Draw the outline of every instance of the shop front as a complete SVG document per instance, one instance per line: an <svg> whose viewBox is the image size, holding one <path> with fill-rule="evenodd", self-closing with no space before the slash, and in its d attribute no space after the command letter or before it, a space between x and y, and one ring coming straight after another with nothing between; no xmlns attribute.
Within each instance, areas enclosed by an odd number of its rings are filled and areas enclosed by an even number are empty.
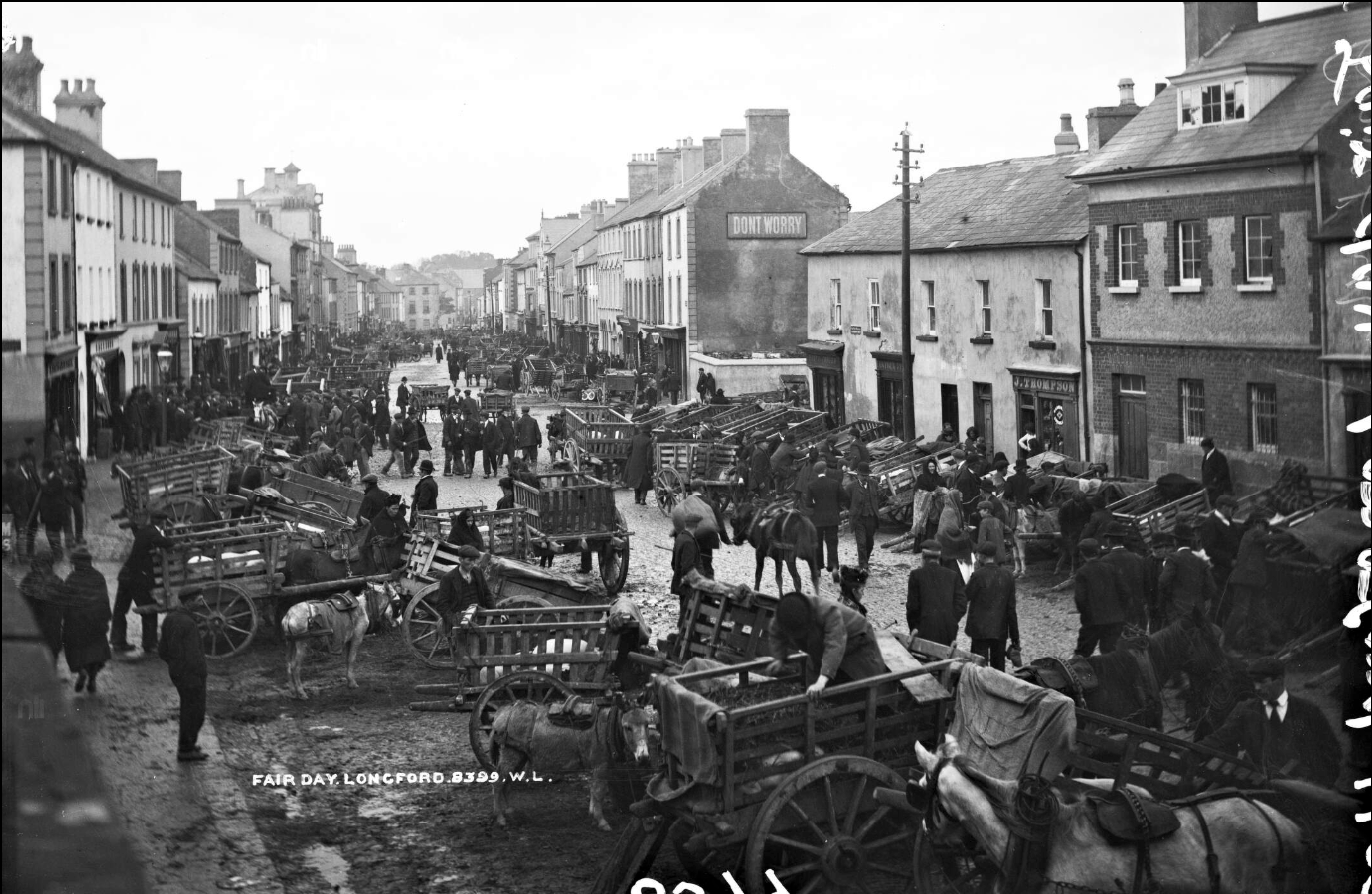
<svg viewBox="0 0 1372 894"><path fill-rule="evenodd" d="M115 440L113 406L124 399L124 362L120 347L120 336L124 330L88 334L87 349L87 361L86 418L89 422L87 428L91 436L83 447L87 454L105 458L113 452Z"/></svg>
<svg viewBox="0 0 1372 894"><path fill-rule="evenodd" d="M51 431L55 421L63 441L74 440L79 438L78 367L78 348L73 346L47 355L45 397L46 414L45 419L45 431ZM40 449L47 448L40 440Z"/></svg>
<svg viewBox="0 0 1372 894"><path fill-rule="evenodd" d="M622 355L627 366L632 367L638 366L641 357L640 348L640 328L637 319L623 315L618 315L616 319L617 324L623 335L623 350Z"/></svg>
<svg viewBox="0 0 1372 894"><path fill-rule="evenodd" d="M871 351L876 364L878 421L890 423L892 432L900 436L904 436L903 398L901 364L901 354L893 352Z"/></svg>
<svg viewBox="0 0 1372 894"><path fill-rule="evenodd" d="M1080 372L1075 370L1009 368L1016 400L1016 438L1022 437L1029 426L1033 426L1043 448L1077 459L1082 457L1079 387Z"/></svg>
<svg viewBox="0 0 1372 894"><path fill-rule="evenodd" d="M800 348L805 357L813 383L810 389L812 408L827 412L837 425L846 424L843 358L844 346L842 342L815 341L801 344Z"/></svg>
<svg viewBox="0 0 1372 894"><path fill-rule="evenodd" d="M661 344L660 369L673 371L682 383L687 383L686 350L686 330L683 325L673 327L658 327L656 331Z"/></svg>

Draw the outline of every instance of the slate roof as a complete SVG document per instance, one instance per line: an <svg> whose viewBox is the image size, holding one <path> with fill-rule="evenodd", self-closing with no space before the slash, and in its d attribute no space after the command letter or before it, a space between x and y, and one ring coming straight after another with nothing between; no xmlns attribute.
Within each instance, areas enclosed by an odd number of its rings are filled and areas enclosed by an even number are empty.
<svg viewBox="0 0 1372 894"><path fill-rule="evenodd" d="M665 213L684 206L688 200L738 167L745 156L741 155L725 161L718 162L698 174L685 183L668 192L660 204L660 210Z"/></svg>
<svg viewBox="0 0 1372 894"><path fill-rule="evenodd" d="M0 98L4 124L2 136L5 141L22 141L45 142L94 166L100 167L125 184L136 187L143 193L160 199L174 205L180 202L179 198L144 180L133 168L103 149L100 145L80 134L37 115L30 114L7 95Z"/></svg>
<svg viewBox="0 0 1372 894"><path fill-rule="evenodd" d="M1167 87L1100 151L1074 172L1073 177L1105 177L1146 170L1230 163L1242 159L1277 156L1313 151L1318 130L1336 115L1332 86L1323 69L1337 39L1364 40L1372 27L1372 11L1365 5L1344 13L1339 7L1263 22L1235 31L1183 74L1194 74L1248 63L1305 65L1309 68L1248 121L1181 129L1177 125L1177 87ZM1350 77L1344 89L1343 103L1352 101L1359 79ZM1337 71L1337 62L1331 62L1332 73Z"/></svg>
<svg viewBox="0 0 1372 894"><path fill-rule="evenodd" d="M656 187L650 189L636 201L628 205L623 209L610 217L599 229L605 229L612 225L617 225L641 218L654 211L660 206L660 200Z"/></svg>
<svg viewBox="0 0 1372 894"><path fill-rule="evenodd" d="M912 192L921 202L911 206L911 250L933 251L1030 244L1072 243L1087 237L1087 188L1064 177L1081 164L1081 153L1005 160L982 165L939 170ZM801 250L801 254L887 253L900 251L901 213L898 196Z"/></svg>
<svg viewBox="0 0 1372 894"><path fill-rule="evenodd" d="M243 245L240 238L218 224L201 212L190 207L186 203L177 204L176 211L177 215L215 234L219 238ZM181 225L179 220L177 226Z"/></svg>
<svg viewBox="0 0 1372 894"><path fill-rule="evenodd" d="M219 277L205 264L193 256L182 250L177 249L174 254L175 264L178 269L186 274L189 279L219 282Z"/></svg>

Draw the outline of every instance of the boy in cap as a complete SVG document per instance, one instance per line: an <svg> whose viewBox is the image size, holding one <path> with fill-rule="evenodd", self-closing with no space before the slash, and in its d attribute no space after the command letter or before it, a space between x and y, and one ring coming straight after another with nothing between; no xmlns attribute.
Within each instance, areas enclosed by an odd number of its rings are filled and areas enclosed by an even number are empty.
<svg viewBox="0 0 1372 894"><path fill-rule="evenodd" d="M923 564L911 572L907 581L907 622L911 635L950 647L956 638L958 623L965 613L968 603L965 584L959 571L940 565L942 546L935 540L927 540L921 546Z"/></svg>
<svg viewBox="0 0 1372 894"><path fill-rule="evenodd" d="M678 629L685 616L687 608L687 594L682 585L685 577L693 569L704 574L701 550L697 538L698 527L704 519L700 514L692 513L685 517L683 529L677 534L674 540L671 564L673 574L668 592L679 596L679 606Z"/></svg>
<svg viewBox="0 0 1372 894"><path fill-rule="evenodd" d="M163 624L163 634L158 653L166 663L171 681L177 690L180 701L177 761L194 762L207 760L207 755L198 746L197 739L205 718L207 666L198 622L191 609L204 603L203 596L196 590L183 590L179 596L179 603L168 615Z"/></svg>
<svg viewBox="0 0 1372 894"><path fill-rule="evenodd" d="M155 569L153 559L155 551L175 549L176 544L163 533L157 523L167 518L165 513L140 511L133 514L134 539L131 549L118 575L118 584L111 628L112 649L117 652L132 652L136 648L127 642L127 613L133 605L143 606L154 604L153 590ZM156 613L141 614L142 646L146 656L156 655L158 647L158 617Z"/></svg>
<svg viewBox="0 0 1372 894"><path fill-rule="evenodd" d="M1240 704L1221 727L1199 744L1233 754L1241 754L1264 770L1268 776L1301 779L1326 787L1332 787L1337 778L1342 757L1340 744L1324 714L1315 704L1289 694L1286 687L1284 665L1276 658L1261 658L1250 663L1248 672L1258 698Z"/></svg>
<svg viewBox="0 0 1372 894"><path fill-rule="evenodd" d="M358 522L369 522L384 510L388 494L379 487L377 474L369 473L362 478L364 493L359 509Z"/></svg>
<svg viewBox="0 0 1372 894"><path fill-rule="evenodd" d="M1096 540L1088 538L1081 541L1079 548L1085 562L1077 569L1074 581L1076 606L1082 620L1075 652L1078 656L1087 657L1093 654L1098 643L1102 654L1114 652L1128 616L1126 589L1118 568L1101 560L1099 545Z"/></svg>
<svg viewBox="0 0 1372 894"><path fill-rule="evenodd" d="M983 542L976 547L980 564L966 585L968 606L965 632L971 641L970 652L986 657L991 668L1003 671L1005 666L1007 636L1010 643L1010 654L1015 664L1019 664L1020 638L1017 615L1015 578L1012 573L997 562L995 544Z"/></svg>
<svg viewBox="0 0 1372 894"><path fill-rule="evenodd" d="M502 477L498 483L503 494L496 504L497 510L514 508L514 482L512 478L508 477Z"/></svg>
<svg viewBox="0 0 1372 894"><path fill-rule="evenodd" d="M765 671L774 676L782 673L785 656L795 651L804 651L809 659L806 664L810 684L806 693L810 700L817 702L829 682L841 684L873 677L887 672L873 628L864 615L835 601L790 591L781 597L768 631L769 649L774 658Z"/></svg>

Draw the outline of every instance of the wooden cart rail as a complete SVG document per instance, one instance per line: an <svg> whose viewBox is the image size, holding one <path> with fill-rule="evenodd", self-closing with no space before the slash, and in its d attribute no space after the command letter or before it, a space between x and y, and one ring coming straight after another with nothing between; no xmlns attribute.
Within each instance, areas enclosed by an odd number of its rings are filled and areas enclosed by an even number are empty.
<svg viewBox="0 0 1372 894"><path fill-rule="evenodd" d="M514 497L516 506L526 511L531 535L536 538L567 538L614 533L617 527L613 488L609 483L580 472L551 472L537 475L542 487L536 489L520 481L514 481Z"/></svg>
<svg viewBox="0 0 1372 894"><path fill-rule="evenodd" d="M245 416L224 417L196 422L187 444L199 450L214 446L219 446L233 450L238 448L243 437L243 433L247 420Z"/></svg>
<svg viewBox="0 0 1372 894"><path fill-rule="evenodd" d="M677 434L684 433L704 423L711 422L715 419L729 413L734 412L739 408L732 406L724 405L704 404L678 414L674 417L665 421L662 427L667 432Z"/></svg>
<svg viewBox="0 0 1372 894"><path fill-rule="evenodd" d="M350 522L357 519L362 503L362 493L345 485L324 479L294 469L284 469L284 478L275 479L271 484L284 496L298 503L320 504L336 513L341 518Z"/></svg>
<svg viewBox="0 0 1372 894"><path fill-rule="evenodd" d="M1171 533L1179 516L1199 517L1211 509L1207 492L1203 489L1170 502L1163 503L1161 492L1156 485L1137 494L1132 495L1107 506L1117 520L1134 529L1147 545L1151 546L1156 537Z"/></svg>
<svg viewBox="0 0 1372 894"><path fill-rule="evenodd" d="M464 509L471 512L473 519L482 535L486 550L496 555L523 559L528 555L529 539L523 509L518 508L493 510L479 504L472 507L463 507L420 513L416 528L418 532L442 542L449 531L452 516ZM432 561L437 561L442 568L440 575L456 565L456 546L448 544L451 548L451 555L445 550L440 554L436 552ZM411 546L417 542L412 539Z"/></svg>
<svg viewBox="0 0 1372 894"><path fill-rule="evenodd" d="M275 520L239 520L217 521L191 525L167 533L174 546L171 550L160 550L154 565L154 591L165 608L173 607L179 593L206 589L209 584L236 584L253 596L266 596L281 582L285 558L280 548L288 536L285 526Z"/></svg>
<svg viewBox="0 0 1372 894"><path fill-rule="evenodd" d="M617 655L619 636L608 629L611 605L599 605L547 608L511 608L477 614L474 625L456 633L457 666L468 670L463 686L468 689L481 689L501 676L526 669L566 668L569 684L605 688L611 663Z"/></svg>
<svg viewBox="0 0 1372 894"><path fill-rule="evenodd" d="M742 588L732 588L704 577L692 570L685 579L689 594L688 608L679 625L676 638L666 656L679 665L695 657L738 663L769 655L768 642L768 627L775 614L778 598Z"/></svg>
<svg viewBox="0 0 1372 894"><path fill-rule="evenodd" d="M168 508L179 498L197 499L202 496L222 494L227 485L230 467L235 455L219 445L203 449L184 451L135 463L115 464L114 469L119 477L125 511L131 514L155 508Z"/></svg>
<svg viewBox="0 0 1372 894"><path fill-rule="evenodd" d="M514 410L516 393L509 391L492 390L479 392L479 403L481 411L486 413L497 412L504 410Z"/></svg>
<svg viewBox="0 0 1372 894"><path fill-rule="evenodd" d="M915 480L924 469L927 462L932 459L939 463L940 473L946 470L946 464L956 446L947 443L943 448L927 455L902 454L905 458L901 462L893 464L889 461L882 464L884 468L879 472L873 469L873 476L881 487L887 491L893 499L899 499L902 495L913 491L915 487Z"/></svg>

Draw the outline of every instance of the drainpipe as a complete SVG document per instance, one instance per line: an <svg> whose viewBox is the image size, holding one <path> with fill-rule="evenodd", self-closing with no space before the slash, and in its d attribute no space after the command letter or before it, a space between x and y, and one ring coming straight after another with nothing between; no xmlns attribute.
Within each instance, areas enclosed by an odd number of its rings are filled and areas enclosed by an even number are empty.
<svg viewBox="0 0 1372 894"><path fill-rule="evenodd" d="M1078 310L1082 368L1081 385L1079 400L1081 409L1082 431L1084 447L1084 461L1090 462L1092 458L1092 439L1091 416L1089 410L1089 398L1091 382L1089 378L1090 367L1087 340L1087 327L1086 322L1087 306L1085 294L1085 255L1080 244L1073 248L1078 260ZM1089 236L1081 244L1088 244Z"/></svg>
<svg viewBox="0 0 1372 894"><path fill-rule="evenodd" d="M1321 393L1323 436L1323 456L1326 474L1331 476L1338 475L1333 466L1334 443L1332 418L1334 414L1332 403L1335 393L1334 383L1328 373L1332 372L1323 360L1318 360L1321 370ZM1319 332L1321 357L1329 354L1328 282L1325 272L1325 256L1328 242L1317 242L1319 248L1315 273L1318 300L1317 321ZM1317 153L1313 158L1313 167L1317 234L1324 221L1320 157ZM1342 387L1342 372L1339 382L1340 392Z"/></svg>

